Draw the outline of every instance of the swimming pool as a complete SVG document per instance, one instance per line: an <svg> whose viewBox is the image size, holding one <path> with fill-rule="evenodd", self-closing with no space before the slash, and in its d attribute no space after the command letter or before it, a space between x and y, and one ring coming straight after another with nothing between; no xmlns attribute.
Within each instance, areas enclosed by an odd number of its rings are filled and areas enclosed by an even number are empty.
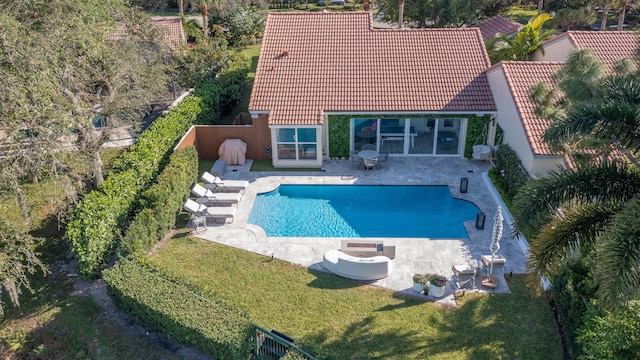
<svg viewBox="0 0 640 360"><path fill-rule="evenodd" d="M470 202L453 198L447 186L391 186L327 185L281 185L277 190L257 195L248 222L262 227L268 236L287 237L407 237L430 238L468 238L463 222L474 219L479 209Z"/></svg>

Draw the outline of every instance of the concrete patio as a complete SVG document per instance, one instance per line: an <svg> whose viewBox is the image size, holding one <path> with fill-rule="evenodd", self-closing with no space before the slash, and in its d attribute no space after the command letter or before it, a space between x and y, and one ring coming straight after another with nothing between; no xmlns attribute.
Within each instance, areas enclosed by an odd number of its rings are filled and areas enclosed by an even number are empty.
<svg viewBox="0 0 640 360"><path fill-rule="evenodd" d="M210 222L207 230L196 235L203 239L280 259L321 271L326 271L322 265L323 255L326 251L340 248L340 238L286 237L268 237L260 227L247 223L256 195L273 190L281 184L344 184L367 185L447 185L454 197L472 202L487 215L484 230L475 229L475 218L465 223L469 239L384 238L384 244L396 246L396 257L393 261L393 269L388 277L368 284L448 305L456 306L453 294L457 288L452 280L448 282L445 296L438 299L418 294L412 290L412 278L415 273L438 273L451 278L453 264L463 264L472 259L480 261L481 254L489 254L493 221L497 206L501 204L505 220L500 252L507 260L504 272L507 276L511 273L520 274L526 272L526 266L528 243L523 239L515 239L510 236L512 218L487 176L490 166L488 162L450 157L443 158L429 157L392 157L386 164L374 170L366 170L354 167L350 160L326 160L321 172L250 172L251 159L243 166L228 166L223 178L249 180L250 184L238 207L233 223L217 224ZM501 270L494 271L494 275L498 275L499 281L496 290L481 286L482 274L476 278L476 292L510 292ZM469 179L468 193L460 193L460 180L463 176ZM467 284L462 290L471 291L471 285Z"/></svg>

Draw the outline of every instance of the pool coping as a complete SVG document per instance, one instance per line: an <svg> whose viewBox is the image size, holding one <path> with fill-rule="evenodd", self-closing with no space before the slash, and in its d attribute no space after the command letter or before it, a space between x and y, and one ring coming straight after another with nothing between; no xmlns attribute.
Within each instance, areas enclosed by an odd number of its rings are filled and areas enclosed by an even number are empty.
<svg viewBox="0 0 640 360"><path fill-rule="evenodd" d="M365 171L352 168L349 160L333 160L326 162L322 172L302 173L289 172L283 173L272 172L260 173L250 172L251 160L243 166L234 166L224 178L249 180L250 184L237 207L237 213L233 223L215 224L196 236L203 239L291 262L314 270L327 271L322 264L323 254L327 251L340 248L340 240L353 238L268 237L260 227L246 223L257 194L274 190L281 184L422 185L447 185L454 198L470 201L486 213L486 223L484 229L475 229L475 219L465 222L469 239L384 238L385 244L396 245L396 257L393 261L393 270L387 278L363 284L376 286L403 294L437 302L446 305L455 306L454 293L456 289L453 281L449 281L445 296L439 299L417 294L412 288L413 273L438 273L451 277L453 264L465 263L472 259L478 259L483 254L488 254L494 214L498 205L503 206L505 221L500 253L509 260L505 270L506 274L521 274L526 272L528 245L524 239L510 237L512 218L487 176L488 163L462 159L443 158L412 158L407 159L394 159L389 162L389 168L372 171ZM505 279L500 276L497 289L483 288L480 283L481 277L476 278L476 292L498 293L509 292ZM458 182L461 176L469 177L470 186L467 193L459 193ZM357 238L362 240L380 238ZM469 286L465 291L472 291Z"/></svg>

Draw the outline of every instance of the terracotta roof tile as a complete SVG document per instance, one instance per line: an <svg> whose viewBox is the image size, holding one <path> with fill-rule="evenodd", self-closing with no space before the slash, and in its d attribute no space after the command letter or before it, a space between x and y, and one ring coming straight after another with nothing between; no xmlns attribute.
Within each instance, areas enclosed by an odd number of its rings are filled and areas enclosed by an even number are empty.
<svg viewBox="0 0 640 360"><path fill-rule="evenodd" d="M152 18L151 21L154 25L159 26L163 29L164 33L164 42L174 51L178 50L182 46L186 44L186 37L182 25L180 18L168 18L165 17L161 18Z"/></svg>
<svg viewBox="0 0 640 360"><path fill-rule="evenodd" d="M510 91L512 95L527 138L534 155L548 155L555 154L550 148L541 138L550 125L551 121L541 118L534 113L536 106L529 98L529 92L532 86L540 82L546 83L551 87L555 87L555 83L552 77L562 67L563 63L559 62L546 62L530 61L524 62L509 61L496 64L494 67L501 67L504 74Z"/></svg>
<svg viewBox="0 0 640 360"><path fill-rule="evenodd" d="M524 26L521 24L513 21L498 15L489 18L484 20L478 23L474 26L479 28L482 34L483 38L487 39L491 39L499 34L510 35L516 33Z"/></svg>
<svg viewBox="0 0 640 360"><path fill-rule="evenodd" d="M490 64L479 29L419 29L413 30L373 29L371 15L367 13L269 13L249 106L250 111L270 111L269 123L273 125L305 124L310 125L322 124L324 112L437 111L495 111L495 103L484 71Z"/></svg>
<svg viewBox="0 0 640 360"><path fill-rule="evenodd" d="M568 31L548 40L543 43L543 47L548 44L555 42L563 38L567 37L577 49L589 49L593 51L597 58L611 69L615 63L616 60L624 58L638 58L636 52L640 43L639 33L631 31Z"/></svg>

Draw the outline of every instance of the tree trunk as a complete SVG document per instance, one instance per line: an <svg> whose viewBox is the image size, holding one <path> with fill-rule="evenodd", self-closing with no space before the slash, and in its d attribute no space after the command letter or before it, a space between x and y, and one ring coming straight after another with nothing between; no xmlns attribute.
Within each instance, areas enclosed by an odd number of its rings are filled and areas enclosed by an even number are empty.
<svg viewBox="0 0 640 360"><path fill-rule="evenodd" d="M180 0L178 1L179 7L179 11L180 15L184 15L184 0Z"/></svg>
<svg viewBox="0 0 640 360"><path fill-rule="evenodd" d="M93 160L93 168L94 180L93 178L94 187L97 189L104 180L103 172L102 168L103 164L101 160L100 154L98 149L96 149L94 153Z"/></svg>
<svg viewBox="0 0 640 360"><path fill-rule="evenodd" d="M538 3L537 7L538 13L539 16L542 12L543 6L543 0L539 0Z"/></svg>
<svg viewBox="0 0 640 360"><path fill-rule="evenodd" d="M606 24L609 10L609 6L604 6L602 11L603 11L602 17L599 30L602 31L606 30Z"/></svg>
<svg viewBox="0 0 640 360"><path fill-rule="evenodd" d="M404 0L399 0L399 15L398 24L399 22L398 28L402 29L403 27L403 16L404 4Z"/></svg>
<svg viewBox="0 0 640 360"><path fill-rule="evenodd" d="M28 208L23 190L18 181L15 177L11 176L10 181L17 198L18 202L23 218L27 225L29 225L31 221Z"/></svg>
<svg viewBox="0 0 640 360"><path fill-rule="evenodd" d="M205 36L205 38L208 34L208 11L206 3L202 2L200 4L200 10L202 18L203 24L203 32Z"/></svg>
<svg viewBox="0 0 640 360"><path fill-rule="evenodd" d="M617 27L617 31L622 31L626 13L626 8L628 4L628 1L624 1L621 8L619 12L619 15Z"/></svg>

